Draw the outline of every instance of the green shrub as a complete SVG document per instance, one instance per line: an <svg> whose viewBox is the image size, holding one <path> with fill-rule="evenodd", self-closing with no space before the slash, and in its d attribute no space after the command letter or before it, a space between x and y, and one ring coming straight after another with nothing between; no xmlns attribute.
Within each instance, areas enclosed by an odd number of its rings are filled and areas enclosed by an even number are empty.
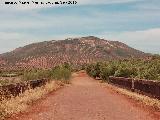
<svg viewBox="0 0 160 120"><path fill-rule="evenodd" d="M101 69L100 78L105 79L103 80L108 80L109 76L113 76L116 70L117 70L116 66L114 66L114 64L107 63L109 64L105 66L102 66Z"/></svg>
<svg viewBox="0 0 160 120"><path fill-rule="evenodd" d="M62 65L63 66L58 66L53 69L52 68L51 74L52 78L58 80L69 80L71 76L71 69L69 69L68 65L67 67Z"/></svg>
<svg viewBox="0 0 160 120"><path fill-rule="evenodd" d="M50 79L63 80L69 80L71 76L71 68L69 64L65 63L64 65L57 66L55 67L51 70L37 70L25 71L22 77L23 80L33 80L46 78Z"/></svg>
<svg viewBox="0 0 160 120"><path fill-rule="evenodd" d="M86 68L87 73L91 76L95 78L95 77L99 77L103 79L104 80L108 80L109 75L110 76L123 77L127 77L143 79L160 80L160 57L154 56L153 58L149 60L135 59L134 59L116 60L99 63L96 63L88 65Z"/></svg>
<svg viewBox="0 0 160 120"><path fill-rule="evenodd" d="M51 76L50 71L48 70L32 70L30 71L25 71L22 77L22 80L26 80L24 81L29 80L33 80L46 78L50 78Z"/></svg>

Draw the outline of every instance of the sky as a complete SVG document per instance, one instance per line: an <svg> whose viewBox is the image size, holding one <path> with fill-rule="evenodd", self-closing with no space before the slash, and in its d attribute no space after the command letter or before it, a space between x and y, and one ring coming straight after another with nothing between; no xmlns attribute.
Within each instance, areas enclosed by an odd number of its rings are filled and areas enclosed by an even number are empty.
<svg viewBox="0 0 160 120"><path fill-rule="evenodd" d="M22 4L14 5L5 5L4 2L7 1L20 1L18 0L1 0L0 3L0 53L8 52L14 49L31 43L50 40L59 40L67 38L81 37L88 36L94 36L108 40L114 40L123 42L130 46L148 53L160 54L160 0L77 0L77 5L36 5L32 4L28 5L20 5ZM44 2L55 1L57 0L37 0L35 1Z"/></svg>

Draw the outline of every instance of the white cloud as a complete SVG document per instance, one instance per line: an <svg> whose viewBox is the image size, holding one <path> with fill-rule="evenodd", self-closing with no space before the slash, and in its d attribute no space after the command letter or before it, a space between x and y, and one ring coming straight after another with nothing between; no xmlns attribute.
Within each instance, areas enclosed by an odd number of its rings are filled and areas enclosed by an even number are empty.
<svg viewBox="0 0 160 120"><path fill-rule="evenodd" d="M101 37L100 36L107 39L116 40L124 42L133 47L143 51L148 52L156 53L160 54L160 28L152 28L154 29L150 29L141 31L128 31L122 32L108 33L110 32L103 33L97 36Z"/></svg>
<svg viewBox="0 0 160 120"><path fill-rule="evenodd" d="M0 32L1 39L0 40L0 53L7 52L12 50L18 47L28 44L32 42L34 42L34 37L26 34L23 34L15 32Z"/></svg>
<svg viewBox="0 0 160 120"><path fill-rule="evenodd" d="M0 32L1 39L0 40L0 54L2 53L11 51L15 49L15 48L22 47L29 44L43 41L52 40L62 40L68 38L83 37L83 35L74 34L70 34L56 35L47 35L46 37L46 35L39 37L29 34L20 33L16 32Z"/></svg>
<svg viewBox="0 0 160 120"><path fill-rule="evenodd" d="M95 34L93 35L101 38L105 38L107 40L115 40L123 42L132 47L143 51L145 52L156 53L160 54L160 28L153 28L155 29L151 29L140 31L134 31L116 32L106 32L99 34ZM74 34L52 35L40 37L40 38L36 36L33 36L29 34L11 33L0 32L1 39L0 42L0 53L10 51L18 47L19 47L35 42L37 42L49 40L61 40L67 38L72 38L79 37L88 36L87 34L85 35L86 34L79 35L81 34Z"/></svg>
<svg viewBox="0 0 160 120"><path fill-rule="evenodd" d="M143 2L143 4L138 4L134 5L134 8L141 10L152 11L152 10L155 11L159 11L160 9L159 5L160 7L160 1L159 0L155 1L157 0L153 0L149 2Z"/></svg>
<svg viewBox="0 0 160 120"><path fill-rule="evenodd" d="M2 41L10 39L21 38L22 36L20 34L16 33L10 33L4 32L0 32L0 35L2 39ZM7 35L7 39L6 37Z"/></svg>
<svg viewBox="0 0 160 120"><path fill-rule="evenodd" d="M147 10L140 6L141 11L119 11L113 12L92 10L88 10L90 14L86 16L84 16L78 13L68 14L55 14L51 15L41 14L35 6L26 6L26 8L22 6L13 7L10 9L6 8L8 7L0 4L0 15L1 13L0 20L0 53L34 42L36 42L53 39L62 39L70 37L76 37L83 36L78 34L79 33L86 33L90 33L94 32L96 34L90 34L97 36L96 32L97 33L103 31L110 31L117 30L130 29L145 28L143 27L150 28L152 24L152 26L158 25L159 11L155 10L153 11ZM114 32L110 33L106 32L99 34L98 33L98 37L104 37L108 39L118 40L124 42L133 47L147 52L160 53L160 28L155 28L141 31L134 31ZM141 0L81 0L77 0L79 1L78 5L102 4L111 4L139 1ZM148 7L145 3L144 7L150 8L148 4ZM152 3L152 8L154 8L155 3ZM37 8L42 8L47 6L40 6ZM35 33L39 34L41 34L36 36ZM35 8L37 10L31 10ZM58 33L60 35L54 35ZM33 31L34 33L31 33ZM139 6L134 6L137 7Z"/></svg>

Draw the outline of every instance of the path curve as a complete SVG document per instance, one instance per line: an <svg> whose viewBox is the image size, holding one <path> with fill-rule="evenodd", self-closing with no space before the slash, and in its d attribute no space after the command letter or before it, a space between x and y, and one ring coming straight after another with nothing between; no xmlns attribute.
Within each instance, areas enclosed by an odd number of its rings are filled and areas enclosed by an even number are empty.
<svg viewBox="0 0 160 120"><path fill-rule="evenodd" d="M25 112L11 118L8 120L159 120L154 115L139 107L135 106L133 102L129 101L128 99L123 96L116 93L101 86L101 84L89 77L84 73L80 73L72 79L72 84L52 93L45 98L41 100L36 103Z"/></svg>

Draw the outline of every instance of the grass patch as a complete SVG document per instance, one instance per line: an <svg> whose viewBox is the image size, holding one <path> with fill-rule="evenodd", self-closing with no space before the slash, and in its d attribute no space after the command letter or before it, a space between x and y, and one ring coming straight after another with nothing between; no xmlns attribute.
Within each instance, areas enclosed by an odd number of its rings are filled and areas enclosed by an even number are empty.
<svg viewBox="0 0 160 120"><path fill-rule="evenodd" d="M160 101L157 99L151 98L147 96L143 95L133 92L129 91L125 89L110 85L110 84L105 83L105 87L106 86L121 94L125 95L130 98L137 101L142 103L143 104L147 106L149 106L155 109L160 111Z"/></svg>
<svg viewBox="0 0 160 120"><path fill-rule="evenodd" d="M45 95L59 88L65 84L59 81L52 81L48 83L44 86L33 89L30 89L28 90L16 97L13 97L10 99L9 100L5 99L0 102L0 119L4 120L6 117L10 117L11 115L16 114L20 112L25 111L27 107L33 103L35 101L41 98Z"/></svg>
<svg viewBox="0 0 160 120"><path fill-rule="evenodd" d="M67 64L62 64L64 65L60 65L48 70L42 70L44 69L38 70L34 69L29 71L24 71L22 78L23 81L34 80L46 78L48 79L61 80L69 80L71 76L71 67Z"/></svg>
<svg viewBox="0 0 160 120"><path fill-rule="evenodd" d="M41 87L38 87L34 89L31 89L27 90L23 93L16 97L12 97L9 99L4 99L0 101L0 119L5 119L5 118L23 111L26 110L27 107L35 101L41 98L45 95L52 91L56 90L56 89L65 84L69 84L70 83L71 73L71 68L69 64L65 63L66 64L60 65L52 69L47 70L41 69L43 70L37 70L33 69L28 71L23 71L23 73L21 77L19 82L26 82L30 80L35 80L47 78L46 79L54 80L55 81L51 81L45 85ZM4 81L0 83L0 85L5 85L11 83L11 80L5 81L4 79Z"/></svg>

